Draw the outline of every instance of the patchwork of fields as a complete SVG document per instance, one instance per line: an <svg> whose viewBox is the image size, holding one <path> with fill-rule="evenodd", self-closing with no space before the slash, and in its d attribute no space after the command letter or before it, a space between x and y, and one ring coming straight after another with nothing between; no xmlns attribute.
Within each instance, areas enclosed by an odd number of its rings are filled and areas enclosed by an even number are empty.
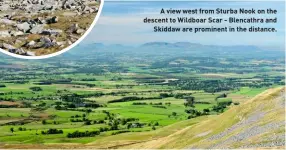
<svg viewBox="0 0 286 150"><path fill-rule="evenodd" d="M224 115L235 109L242 109L245 102L268 89L284 86L285 82L284 77L283 58L274 59L260 56L256 58L250 58L232 57L228 54L225 58L211 57L204 58L179 54L151 54L155 57L149 58L150 53L144 54L117 52L97 52L81 58L70 55L42 61L27 62L6 58L0 59L0 148L74 148L78 147L97 148L113 148L129 146L150 140L160 139L167 136L176 134L180 135L186 131L192 131L193 126L219 116ZM174 147L187 147L192 142ZM197 134L201 136L208 135L208 131ZM161 147L173 147L166 144Z"/></svg>

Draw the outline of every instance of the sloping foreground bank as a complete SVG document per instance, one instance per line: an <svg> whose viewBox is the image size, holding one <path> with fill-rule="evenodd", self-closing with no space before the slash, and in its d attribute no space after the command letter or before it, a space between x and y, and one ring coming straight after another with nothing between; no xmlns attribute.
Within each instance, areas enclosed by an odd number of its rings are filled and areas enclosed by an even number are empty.
<svg viewBox="0 0 286 150"><path fill-rule="evenodd" d="M159 139L127 146L122 148L266 148L270 147L275 148L285 148L285 88L276 88L274 89L270 89L258 95L252 99L247 101L239 106L232 108L220 115L206 120L193 126L187 127L173 134Z"/></svg>

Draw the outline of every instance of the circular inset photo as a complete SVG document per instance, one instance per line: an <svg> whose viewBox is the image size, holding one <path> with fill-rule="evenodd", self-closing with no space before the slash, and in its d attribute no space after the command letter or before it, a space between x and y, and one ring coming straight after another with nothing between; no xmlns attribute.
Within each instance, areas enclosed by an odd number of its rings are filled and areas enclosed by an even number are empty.
<svg viewBox="0 0 286 150"><path fill-rule="evenodd" d="M0 0L0 51L4 53L18 58L31 59L38 59L47 58L58 55L70 49L80 42L92 29L99 17L103 4L103 0Z"/></svg>

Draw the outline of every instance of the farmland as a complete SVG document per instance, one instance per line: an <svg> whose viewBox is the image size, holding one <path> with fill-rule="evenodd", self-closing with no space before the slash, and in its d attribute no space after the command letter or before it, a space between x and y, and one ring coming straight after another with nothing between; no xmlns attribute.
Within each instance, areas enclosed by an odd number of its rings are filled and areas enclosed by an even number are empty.
<svg viewBox="0 0 286 150"><path fill-rule="evenodd" d="M245 54L231 50L224 52L214 49L209 54L202 51L179 51L163 47L156 47L157 52L149 51L151 45L131 49L114 46L105 46L98 49L98 44L79 46L69 52L58 57L45 60L20 60L1 56L0 67L0 148L15 148L26 147L47 148L48 145L57 148L67 148L71 146L78 147L91 145L99 148L105 142L105 146L112 145L120 138L130 142L134 140L144 140L166 136L179 130L226 113L233 109L242 109L242 104L268 89L281 87L285 84L284 67L284 59L280 52L254 51L252 57L246 57L250 51L246 51ZM83 53L79 52L84 49Z"/></svg>

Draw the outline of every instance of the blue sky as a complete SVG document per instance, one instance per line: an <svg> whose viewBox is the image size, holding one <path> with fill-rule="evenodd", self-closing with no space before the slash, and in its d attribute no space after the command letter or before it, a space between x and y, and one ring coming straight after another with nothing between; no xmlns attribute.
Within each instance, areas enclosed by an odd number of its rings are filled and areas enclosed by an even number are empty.
<svg viewBox="0 0 286 150"><path fill-rule="evenodd" d="M285 14L284 2L186 2L182 1L178 2L168 2L166 1L162 2L158 1L154 2L136 2L128 1L124 2L110 1L105 1L101 15L95 27L89 35L85 38L84 43L95 43L117 44L136 45L148 42L160 41L169 42L177 42L181 41L205 44L224 45L255 45L265 47L271 47L280 48L284 47L284 39L285 31L284 27L285 17L284 12ZM178 9L211 8L209 9L224 8L226 9L231 8L253 8L251 7L263 9L273 8L278 10L278 23L274 25L265 25L268 26L273 26L277 28L278 32L274 33L195 33L153 33L153 26L156 24L144 24L142 20L146 17L152 18L176 17L176 15L160 15L159 11L163 8L166 9L170 8L174 9ZM209 27L209 24L194 25L190 24L171 24L175 27ZM275 17L275 15L255 15L255 17L265 18L266 17ZM189 16L183 15L187 17L207 17L203 15L196 15L198 16L190 15ZM228 24L222 24L214 26L218 27L230 26ZM212 15L215 17L228 17L225 15ZM239 15L235 16L239 18L244 18L247 16ZM235 24L231 25L235 27ZM170 24L166 26L172 25Z"/></svg>

